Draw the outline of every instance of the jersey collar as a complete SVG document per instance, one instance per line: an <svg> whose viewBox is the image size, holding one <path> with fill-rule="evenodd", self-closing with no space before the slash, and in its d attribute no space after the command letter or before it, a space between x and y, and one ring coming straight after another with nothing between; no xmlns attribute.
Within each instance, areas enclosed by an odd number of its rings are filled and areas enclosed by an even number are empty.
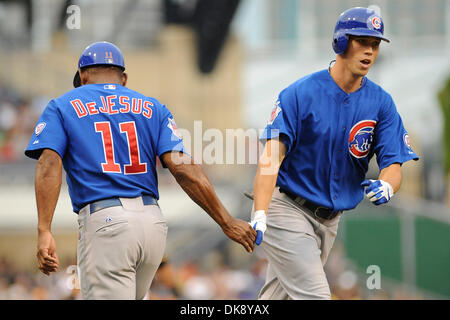
<svg viewBox="0 0 450 320"><path fill-rule="evenodd" d="M358 92L364 88L367 82L367 78L365 75L362 79L360 87L355 91L351 93L346 93L335 81L331 76L330 72L331 64L334 62L332 61L331 60L329 68L326 70L324 70L324 73L327 73L326 78L332 82L335 88L339 89L338 90L346 95L350 95L354 94Z"/></svg>

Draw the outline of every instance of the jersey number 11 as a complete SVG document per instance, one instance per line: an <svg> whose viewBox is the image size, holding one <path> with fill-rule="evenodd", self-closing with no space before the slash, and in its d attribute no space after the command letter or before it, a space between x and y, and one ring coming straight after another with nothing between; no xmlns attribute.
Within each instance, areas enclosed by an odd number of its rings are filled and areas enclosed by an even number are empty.
<svg viewBox="0 0 450 320"><path fill-rule="evenodd" d="M139 145L135 122L131 121L132 122L125 122L119 123L120 131L121 133L125 133L127 137L130 162L129 164L124 165L124 174L139 174L147 172L147 163L140 163ZM110 122L94 122L96 132L101 133L106 163L101 163L103 172L108 173L122 173L120 164L115 163L113 138L111 131L111 126Z"/></svg>

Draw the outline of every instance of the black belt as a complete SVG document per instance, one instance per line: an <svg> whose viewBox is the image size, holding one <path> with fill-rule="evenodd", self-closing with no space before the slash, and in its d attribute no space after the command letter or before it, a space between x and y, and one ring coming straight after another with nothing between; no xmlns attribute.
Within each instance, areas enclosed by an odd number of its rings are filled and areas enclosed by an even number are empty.
<svg viewBox="0 0 450 320"><path fill-rule="evenodd" d="M114 197L97 201L90 204L90 214L91 214L102 209L103 209L116 206L122 206L122 204L119 197ZM146 205L158 205L157 200L153 197L149 195L144 195L142 196L143 204Z"/></svg>
<svg viewBox="0 0 450 320"><path fill-rule="evenodd" d="M341 211L333 211L332 209L318 205L314 203L296 195L281 188L279 190L280 192L285 194L295 202L301 206L306 208L311 211L314 215L314 216L319 217L326 220L330 220L336 217L340 212Z"/></svg>

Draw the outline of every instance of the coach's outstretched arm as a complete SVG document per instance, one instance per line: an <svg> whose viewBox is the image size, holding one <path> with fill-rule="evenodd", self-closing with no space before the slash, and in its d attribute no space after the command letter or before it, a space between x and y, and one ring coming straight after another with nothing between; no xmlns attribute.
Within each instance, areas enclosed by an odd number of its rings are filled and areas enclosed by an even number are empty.
<svg viewBox="0 0 450 320"><path fill-rule="evenodd" d="M271 139L267 141L262 154L258 162L257 172L255 177L253 190L254 194L254 214L253 219L250 223L251 225L257 232L256 244L259 245L262 241L263 235L266 229L266 216L268 209L276 183L280 166L286 154L286 149L285 144L278 139Z"/></svg>
<svg viewBox="0 0 450 320"><path fill-rule="evenodd" d="M58 153L49 149L45 149L42 153L37 163L35 177L35 188L38 216L38 235L37 256L39 268L44 274L48 275L52 272L56 272L59 266L59 260L56 251L56 246L55 241L51 233L51 225L54 213L59 196L62 178L62 160Z"/></svg>
<svg viewBox="0 0 450 320"><path fill-rule="evenodd" d="M219 225L227 236L234 241L243 245L248 252L252 252L254 248L254 243L256 236L256 232L250 227L248 223L231 216L222 204L215 193L214 189L207 177L200 166L193 163L193 159L185 154L176 152L168 152L162 155L161 159L168 168L178 183L191 199L210 215Z"/></svg>

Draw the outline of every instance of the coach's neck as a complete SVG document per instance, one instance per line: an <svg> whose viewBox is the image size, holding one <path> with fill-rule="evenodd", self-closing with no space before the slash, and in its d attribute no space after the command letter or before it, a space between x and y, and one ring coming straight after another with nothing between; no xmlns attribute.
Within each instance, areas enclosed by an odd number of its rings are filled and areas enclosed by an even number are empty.
<svg viewBox="0 0 450 320"><path fill-rule="evenodd" d="M84 70L79 70L80 78L82 85L93 84L104 84L102 83L118 84L126 87L128 76L125 72L119 71L115 69L101 68L88 68Z"/></svg>

